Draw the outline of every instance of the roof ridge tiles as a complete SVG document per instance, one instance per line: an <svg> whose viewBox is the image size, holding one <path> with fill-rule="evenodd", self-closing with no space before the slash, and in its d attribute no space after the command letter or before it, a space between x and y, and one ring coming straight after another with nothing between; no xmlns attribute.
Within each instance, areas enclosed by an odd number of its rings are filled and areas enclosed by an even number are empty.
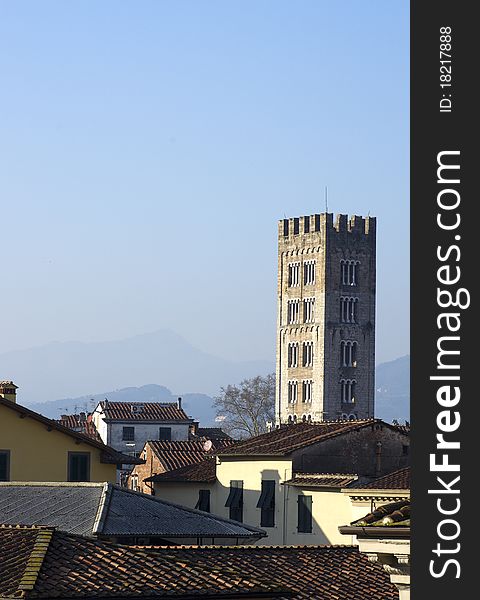
<svg viewBox="0 0 480 600"><path fill-rule="evenodd" d="M34 543L27 560L23 574L19 581L18 588L20 590L33 590L51 541L55 530L56 529L44 527L42 528L37 528L37 534Z"/></svg>

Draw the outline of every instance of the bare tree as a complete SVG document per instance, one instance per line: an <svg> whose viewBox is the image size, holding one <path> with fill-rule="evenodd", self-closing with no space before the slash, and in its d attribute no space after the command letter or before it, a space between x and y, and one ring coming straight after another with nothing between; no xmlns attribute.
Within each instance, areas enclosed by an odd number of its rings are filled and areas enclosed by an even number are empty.
<svg viewBox="0 0 480 600"><path fill-rule="evenodd" d="M217 417L223 417L223 427L234 436L243 437L254 436L266 432L266 422L274 420L275 388L275 374L271 374L264 376L257 376L253 378L243 380L238 386L230 385L221 388L220 395L214 398L214 405L217 410Z"/></svg>

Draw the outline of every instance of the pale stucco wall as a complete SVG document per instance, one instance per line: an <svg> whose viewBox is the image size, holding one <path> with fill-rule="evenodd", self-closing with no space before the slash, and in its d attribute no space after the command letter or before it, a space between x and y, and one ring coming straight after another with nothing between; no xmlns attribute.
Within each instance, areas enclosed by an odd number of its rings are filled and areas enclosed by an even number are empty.
<svg viewBox="0 0 480 600"><path fill-rule="evenodd" d="M229 460L224 457L217 462L217 480L216 484L182 483L169 483L155 484L155 491L157 496L172 502L193 508L198 500L199 489L211 489L211 512L225 518L229 518L229 508L225 506L230 490L230 481L235 480L243 480L244 498L243 522L264 529L269 535L256 543L262 545L290 544L295 545L341 544L355 544L355 538L340 534L337 527L351 523L355 518L350 497L339 490L320 488L299 488L283 484L292 477L292 461L288 459L240 459ZM275 492L275 520L274 527L261 526L261 510L256 506L260 496L262 479L276 481ZM298 495L312 495L312 518L313 530L311 534L298 532Z"/></svg>
<svg viewBox="0 0 480 600"><path fill-rule="evenodd" d="M229 517L229 508L224 506L230 492L230 480L243 480L244 500L243 521L247 524L262 528L268 533L268 537L261 540L259 544L275 545L285 543L283 532L284 500L285 486L280 485L292 477L291 460L279 458L254 460L243 460L239 459L229 460L222 458L217 465L217 476L218 482L216 486L214 506L213 510L218 514L227 518ZM260 496L262 479L275 481L275 527L261 527L261 509L256 507Z"/></svg>
<svg viewBox="0 0 480 600"><path fill-rule="evenodd" d="M215 484L203 483L176 483L164 482L154 484L155 496L164 500L190 508L195 508L199 497L199 490L211 490L211 512L217 514L213 509L213 497L215 493Z"/></svg>
<svg viewBox="0 0 480 600"><path fill-rule="evenodd" d="M0 449L10 450L10 481L67 481L68 475L68 452L83 452L90 453L90 482L116 481L116 464L105 464L100 462L101 450L83 442L79 442L74 438L53 428L49 431L46 425L29 417L20 418L19 412L0 405Z"/></svg>
<svg viewBox="0 0 480 600"><path fill-rule="evenodd" d="M349 498L342 494L340 490L330 490L322 488L303 488L287 486L288 510L286 521L287 543L295 545L328 544L350 544L353 540L339 533L338 526L352 522L352 507ZM299 495L312 496L312 533L301 533L297 532L298 518L298 499Z"/></svg>

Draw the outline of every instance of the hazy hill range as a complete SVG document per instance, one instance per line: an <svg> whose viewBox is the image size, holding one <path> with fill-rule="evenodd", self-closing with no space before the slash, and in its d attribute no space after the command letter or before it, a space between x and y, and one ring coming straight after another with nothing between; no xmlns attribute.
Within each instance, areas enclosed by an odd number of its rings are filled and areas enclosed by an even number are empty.
<svg viewBox="0 0 480 600"><path fill-rule="evenodd" d="M235 362L213 356L195 348L180 336L170 330L161 330L152 333L115 341L96 343L67 342L63 343L52 343L35 348L0 354L0 378L12 379L19 386L18 395L19 402L28 406L61 398L72 398L95 395L102 390L113 390L144 385L148 382L160 382L177 396L183 396L188 392L212 395L217 394L220 386L238 382L245 378L274 371L273 361L257 361Z"/></svg>
<svg viewBox="0 0 480 600"><path fill-rule="evenodd" d="M74 398L67 398L29 405L31 409L51 418L58 418L62 414L74 414L82 411L91 412L100 401L106 398L111 401L124 402L128 401L143 402L175 402L178 397L167 388L156 384L149 384L139 387L129 387L117 390ZM202 425L214 424L215 418L215 412L213 408L213 398L204 394L187 393L182 396L182 406L187 414L200 421Z"/></svg>
<svg viewBox="0 0 480 600"><path fill-rule="evenodd" d="M213 397L218 393L220 387L259 374L263 375L274 371L273 362L265 361L233 362L213 356L196 349L181 337L167 329L114 342L90 343L52 343L40 347L0 354L0 378L13 379L19 386L17 401L51 418L58 418L60 414L91 410L98 401L106 397L111 401L173 402L181 395L186 412L206 426L214 423ZM378 365L376 377L376 416L388 421L409 419L409 355L396 360ZM153 384L144 385L146 381L160 381L163 385Z"/></svg>
<svg viewBox="0 0 480 600"><path fill-rule="evenodd" d="M390 422L394 419L401 421L410 420L410 357L408 355L389 362L383 363L377 366L376 375L376 415L386 421Z"/></svg>

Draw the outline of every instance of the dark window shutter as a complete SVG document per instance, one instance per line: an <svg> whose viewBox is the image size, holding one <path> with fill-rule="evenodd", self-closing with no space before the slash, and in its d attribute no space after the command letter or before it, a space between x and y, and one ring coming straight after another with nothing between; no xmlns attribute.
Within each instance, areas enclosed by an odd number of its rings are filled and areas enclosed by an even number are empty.
<svg viewBox="0 0 480 600"><path fill-rule="evenodd" d="M312 496L307 496L299 495L298 498L298 524L297 528L300 533L312 533Z"/></svg>
<svg viewBox="0 0 480 600"><path fill-rule="evenodd" d="M170 441L171 441L171 428L169 427L160 427L159 430L159 440Z"/></svg>
<svg viewBox="0 0 480 600"><path fill-rule="evenodd" d="M90 481L90 453L85 453L69 452L68 457L68 481L73 482L86 482Z"/></svg>
<svg viewBox="0 0 480 600"><path fill-rule="evenodd" d="M10 455L10 450L0 450L0 481L9 481L10 477L9 469Z"/></svg>
<svg viewBox="0 0 480 600"><path fill-rule="evenodd" d="M257 504L257 508L261 508L261 526L268 527L273 527L275 519L275 480L263 480L262 483L261 493Z"/></svg>
<svg viewBox="0 0 480 600"><path fill-rule="evenodd" d="M202 511L206 512L210 512L210 490L199 490L199 497L196 505L195 508Z"/></svg>
<svg viewBox="0 0 480 600"><path fill-rule="evenodd" d="M230 519L241 522L243 521L243 481L234 480L230 482L230 488L229 495L224 506L229 507L230 511Z"/></svg>
<svg viewBox="0 0 480 600"><path fill-rule="evenodd" d="M125 441L134 441L135 437L135 428L132 426L125 426L123 427L122 436L122 440Z"/></svg>

